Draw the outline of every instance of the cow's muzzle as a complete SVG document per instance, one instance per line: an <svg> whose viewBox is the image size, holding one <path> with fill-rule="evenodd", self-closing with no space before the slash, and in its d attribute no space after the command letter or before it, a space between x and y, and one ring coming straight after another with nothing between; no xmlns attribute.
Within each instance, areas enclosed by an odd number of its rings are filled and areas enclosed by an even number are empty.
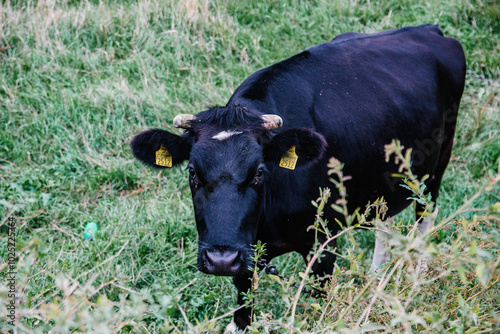
<svg viewBox="0 0 500 334"><path fill-rule="evenodd" d="M201 263L200 270L205 273L220 276L233 276L237 274L242 271L244 264L242 252L238 250L226 249L222 247L220 247L207 250L203 250L200 255L201 255Z"/></svg>

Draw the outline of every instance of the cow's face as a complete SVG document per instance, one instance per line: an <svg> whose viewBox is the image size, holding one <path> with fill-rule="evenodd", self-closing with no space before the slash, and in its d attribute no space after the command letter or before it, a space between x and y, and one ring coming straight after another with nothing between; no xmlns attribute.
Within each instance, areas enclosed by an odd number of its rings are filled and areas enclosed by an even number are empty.
<svg viewBox="0 0 500 334"><path fill-rule="evenodd" d="M193 146L188 165L189 177L199 238L198 267L202 272L219 275L233 275L241 272L251 265L252 250L251 245L255 243L259 220L261 213L263 192L267 171L264 163L262 146L257 142L252 134L233 132L223 132L201 139Z"/></svg>
<svg viewBox="0 0 500 334"><path fill-rule="evenodd" d="M241 275L252 267L253 246L256 242L259 223L263 218L262 206L263 198L266 192L266 179L272 177L269 171L278 164L282 156L293 146L298 157L297 169L321 159L326 144L322 136L313 131L305 129L291 129L274 136L262 127L236 127L224 130L218 127L197 125L180 136L161 130L150 130L136 135L131 143L134 156L146 164L160 168L163 163L157 160L159 150L172 166L188 159L189 184L191 188L199 240L198 267L201 272L217 275Z"/></svg>

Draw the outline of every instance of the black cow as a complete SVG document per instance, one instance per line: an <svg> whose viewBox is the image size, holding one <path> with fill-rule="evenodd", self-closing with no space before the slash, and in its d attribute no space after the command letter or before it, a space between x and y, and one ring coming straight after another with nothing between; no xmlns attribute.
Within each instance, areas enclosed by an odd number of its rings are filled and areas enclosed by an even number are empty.
<svg viewBox="0 0 500 334"><path fill-rule="evenodd" d="M136 135L131 143L134 156L145 164L159 168L170 167L188 160L189 177L199 238L198 269L204 273L233 276L239 294L238 303L243 304L242 292L249 290L254 245L259 240L267 245L267 260L291 251L296 251L306 257L315 241L314 233L305 231L314 222L315 210L310 201L318 197L319 187L328 187L327 160L334 156L344 164L344 173L353 177L346 184L348 195L348 207L351 212L383 196L388 206L387 215L392 217L410 204L407 191L388 176L396 167L385 162L383 146L398 138L406 148L413 148L413 171L417 176L430 175L425 184L435 202L443 174L450 158L457 115L465 78L465 58L460 42L444 37L439 28L431 24L371 34L347 33L253 74L238 87L226 106L211 108L196 115L178 115L173 124L186 130L181 136L155 128ZM332 273L335 257L329 253L314 268L314 273L321 276ZM238 328L245 328L251 321L249 308L242 308L235 313L234 322ZM331 208L325 208L325 218L330 222L343 218ZM338 225L330 223L331 232L338 231ZM332 202L340 195L333 193Z"/></svg>

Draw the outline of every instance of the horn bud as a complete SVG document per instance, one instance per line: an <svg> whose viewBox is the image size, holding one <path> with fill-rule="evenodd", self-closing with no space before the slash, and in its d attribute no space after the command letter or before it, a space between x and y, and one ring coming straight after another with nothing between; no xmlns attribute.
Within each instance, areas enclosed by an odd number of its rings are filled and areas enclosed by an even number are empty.
<svg viewBox="0 0 500 334"><path fill-rule="evenodd" d="M177 115L173 120L173 124L176 128L180 128L187 129L191 128L191 126L190 122L196 119L195 115L187 114L179 114L181 115Z"/></svg>
<svg viewBox="0 0 500 334"><path fill-rule="evenodd" d="M283 126L283 121L281 117L277 115L273 114L265 114L261 116L262 121L263 121L262 125L265 129L270 130L271 130L279 128Z"/></svg>

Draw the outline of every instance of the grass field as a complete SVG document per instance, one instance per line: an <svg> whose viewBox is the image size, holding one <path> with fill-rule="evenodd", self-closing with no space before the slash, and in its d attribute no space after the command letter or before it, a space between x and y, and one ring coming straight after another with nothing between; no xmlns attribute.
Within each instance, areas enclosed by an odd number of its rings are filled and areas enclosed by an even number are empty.
<svg viewBox="0 0 500 334"><path fill-rule="evenodd" d="M500 142L500 3L495 0L459 0L233 1L171 0L127 1L8 1L0 3L0 220L0 331L20 333L115 333L220 332L229 322L235 305L235 292L230 279L200 274L196 268L197 237L186 173L182 167L158 173L133 160L128 144L134 134L148 128L158 127L172 130L172 118L179 113L196 113L211 105L223 105L241 82L253 72L347 31L370 32L426 23L438 24L447 36L459 39L465 50L469 71L460 113L453 156L442 185L437 230L420 244L394 230L394 260L388 268L387 280L379 287L365 275L375 240L371 231L349 231L340 239L341 254L327 299L296 297L294 289L263 275L256 296L254 331L298 332L387 333L492 333L500 331L500 190L493 178L499 174ZM299 283L306 267L294 253L274 260L281 273ZM15 217L15 300L10 294L8 218ZM412 256L415 251L430 257L428 278L415 275ZM100 227L93 241L83 240L84 226L93 221ZM9 326L9 302L15 301L15 327ZM398 225L406 225L413 215L408 211L397 217Z"/></svg>

